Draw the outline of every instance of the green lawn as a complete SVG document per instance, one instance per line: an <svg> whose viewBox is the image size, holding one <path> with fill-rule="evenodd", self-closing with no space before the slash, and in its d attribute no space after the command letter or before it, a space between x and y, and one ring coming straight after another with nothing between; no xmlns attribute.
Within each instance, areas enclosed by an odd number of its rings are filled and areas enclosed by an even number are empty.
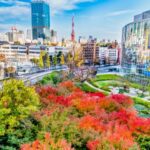
<svg viewBox="0 0 150 150"><path fill-rule="evenodd" d="M110 86L115 87L124 87L125 85L130 88L133 88L141 90L143 89L143 86L139 84L133 82L129 82L128 80L121 76L109 74L105 75L98 75L93 79L90 80L90 84L92 84L94 86L107 92L111 92ZM138 97L132 97L133 101L134 99L135 107L138 111L140 116L145 117L150 117L150 101L144 100L144 96L143 98L136 96ZM150 86L146 87L146 90L150 92L150 87L148 87Z"/></svg>

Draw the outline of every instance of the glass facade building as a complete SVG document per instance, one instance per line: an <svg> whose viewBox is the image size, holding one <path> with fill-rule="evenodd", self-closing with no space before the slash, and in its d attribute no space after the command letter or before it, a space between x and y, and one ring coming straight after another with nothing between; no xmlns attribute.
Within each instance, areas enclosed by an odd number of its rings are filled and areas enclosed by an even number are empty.
<svg viewBox="0 0 150 150"><path fill-rule="evenodd" d="M31 3L32 20L32 31L33 39L43 38L44 39L49 39L50 37L50 8L49 3L44 0L33 0Z"/></svg>
<svg viewBox="0 0 150 150"><path fill-rule="evenodd" d="M150 11L147 11L143 13L135 16L133 22L128 24L127 25L123 27L122 34L122 65L125 67L130 68L130 70L135 67L139 65L145 65L150 66Z"/></svg>

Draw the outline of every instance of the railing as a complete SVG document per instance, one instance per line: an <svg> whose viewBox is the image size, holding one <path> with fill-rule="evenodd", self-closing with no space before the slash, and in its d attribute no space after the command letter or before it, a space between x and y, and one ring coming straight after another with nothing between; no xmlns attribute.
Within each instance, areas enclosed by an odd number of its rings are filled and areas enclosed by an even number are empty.
<svg viewBox="0 0 150 150"><path fill-rule="evenodd" d="M54 71L68 70L69 69L65 66L60 66L58 67L57 65L57 68L51 68L47 70L46 69L36 73L32 74L25 74L22 78L21 76L17 76L16 79L23 80L23 82L26 83L24 84L28 86L33 85L37 82L41 80L44 76ZM3 86L3 81L7 80L5 79L3 80L1 80L0 83L0 90ZM29 78L28 75L31 75ZM8 80L10 79L8 78L7 78Z"/></svg>
<svg viewBox="0 0 150 150"><path fill-rule="evenodd" d="M52 68L54 69L50 69L44 72L40 72L43 74L33 74L37 76L34 76L27 78L24 80L23 80L25 84L25 85L30 86L28 85L33 85L39 81L42 80L43 77L48 74L54 71L68 70L68 68L64 67L60 67L56 69Z"/></svg>

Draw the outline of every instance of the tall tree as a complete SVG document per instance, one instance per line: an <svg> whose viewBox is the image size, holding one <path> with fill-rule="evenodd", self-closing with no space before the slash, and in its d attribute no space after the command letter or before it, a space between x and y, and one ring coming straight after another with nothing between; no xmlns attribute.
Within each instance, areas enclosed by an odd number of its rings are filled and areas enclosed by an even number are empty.
<svg viewBox="0 0 150 150"><path fill-rule="evenodd" d="M49 68L50 68L50 58L48 53L46 53L46 67Z"/></svg>
<svg viewBox="0 0 150 150"><path fill-rule="evenodd" d="M57 55L54 55L53 59L53 63L55 67L57 64Z"/></svg>
<svg viewBox="0 0 150 150"><path fill-rule="evenodd" d="M81 47L79 47L75 45L73 45L72 49L68 54L67 63L70 69L74 69L80 67L83 63L84 61L83 60Z"/></svg>
<svg viewBox="0 0 150 150"><path fill-rule="evenodd" d="M62 53L61 58L60 64L62 65L66 64L65 63L64 55Z"/></svg>
<svg viewBox="0 0 150 150"><path fill-rule="evenodd" d="M40 53L38 66L41 68L44 68L44 62L43 57L45 56L45 52L43 51L40 52Z"/></svg>
<svg viewBox="0 0 150 150"><path fill-rule="evenodd" d="M34 88L30 87L26 87L22 81L14 80L15 79L7 81L4 82L2 90L0 92L0 136L5 134L13 132L13 130L15 130L21 121L27 117L32 113L30 112L36 111L39 104L39 100L38 96L35 91Z"/></svg>
<svg viewBox="0 0 150 150"><path fill-rule="evenodd" d="M57 62L60 63L61 62L61 58L62 52L60 50L57 55Z"/></svg>
<svg viewBox="0 0 150 150"><path fill-rule="evenodd" d="M39 59L35 58L33 58L29 60L35 65L38 65Z"/></svg>
<svg viewBox="0 0 150 150"><path fill-rule="evenodd" d="M95 69L91 67L86 67L82 64L84 63L83 57L82 48L77 45L76 44L75 42L72 47L72 49L68 55L67 63L69 70L69 78L71 78L73 80L78 80L82 82L86 81L86 80L94 75L95 75Z"/></svg>

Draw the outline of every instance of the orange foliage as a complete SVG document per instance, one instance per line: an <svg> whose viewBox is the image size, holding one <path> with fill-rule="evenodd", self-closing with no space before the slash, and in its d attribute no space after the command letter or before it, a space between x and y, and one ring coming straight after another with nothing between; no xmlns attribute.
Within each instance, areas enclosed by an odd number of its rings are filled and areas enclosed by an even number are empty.
<svg viewBox="0 0 150 150"><path fill-rule="evenodd" d="M73 150L75 149L71 148L71 144L69 144L65 141L67 140L58 140L58 142L53 142L55 141L51 138L49 133L46 133L45 135L45 139L42 141L37 140L30 144L24 144L21 146L21 150L51 150L49 149L58 150L62 150L60 149L67 150Z"/></svg>
<svg viewBox="0 0 150 150"><path fill-rule="evenodd" d="M41 118L39 117L45 115L49 116L58 109L66 110L66 107L72 108L75 113L82 113L78 116L71 114L69 117L79 121L78 128L85 132L89 131L98 134L98 137L91 139L87 142L87 148L90 150L104 149L117 150L115 149L122 150L127 150L135 146L139 149L135 140L134 133L138 133L143 135L145 134L150 135L150 119L140 118L137 113L133 107L133 102L130 97L121 94L106 96L102 93L99 92L95 93L86 93L77 88L71 81L65 81L67 82L60 83L57 88L47 87L43 87L36 90L39 94L42 104L44 104L44 108L37 114L37 118ZM42 147L40 150L44 150L45 146L55 148L59 148L60 145L62 149L63 148L67 148L63 150L68 150L72 149L70 144L69 144L64 140L60 140L56 143L50 138L49 134L47 134L44 141L36 141L31 144L27 144L23 145L21 150L31 150L35 149L38 150ZM67 90L68 93L65 95L63 95L62 89Z"/></svg>

